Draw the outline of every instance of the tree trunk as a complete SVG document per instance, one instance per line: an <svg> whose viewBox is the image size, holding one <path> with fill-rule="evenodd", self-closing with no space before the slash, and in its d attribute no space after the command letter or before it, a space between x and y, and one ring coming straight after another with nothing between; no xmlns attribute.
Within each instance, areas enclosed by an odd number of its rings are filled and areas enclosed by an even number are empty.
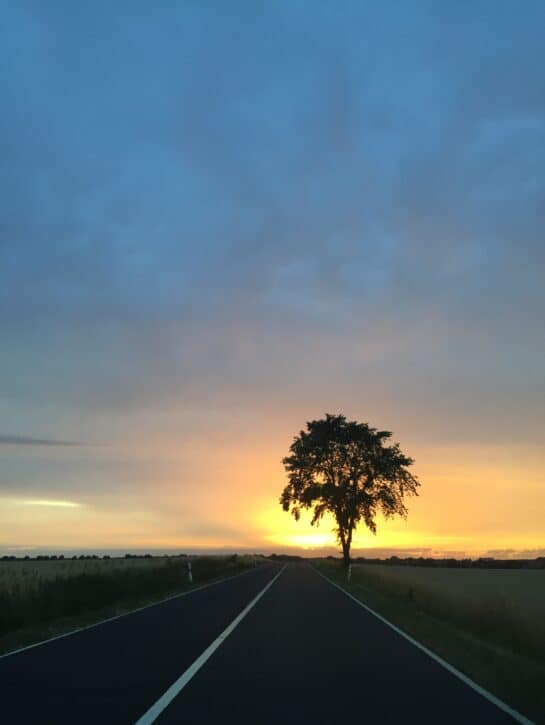
<svg viewBox="0 0 545 725"><path fill-rule="evenodd" d="M350 564L350 553L354 524L353 519L351 519L349 523L348 532L343 541L343 557L344 567L348 568Z"/></svg>

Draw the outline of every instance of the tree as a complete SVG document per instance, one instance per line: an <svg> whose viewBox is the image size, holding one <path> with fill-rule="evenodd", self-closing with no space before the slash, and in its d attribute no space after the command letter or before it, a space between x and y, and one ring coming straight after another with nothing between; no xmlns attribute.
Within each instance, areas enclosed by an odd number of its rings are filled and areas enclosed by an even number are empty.
<svg viewBox="0 0 545 725"><path fill-rule="evenodd" d="M386 445L392 432L376 430L365 423L346 420L345 416L326 414L325 418L308 422L307 429L294 438L289 455L282 460L289 480L280 497L280 503L285 511L291 511L295 519L299 520L302 509L313 509L312 525L318 524L326 513L332 514L336 523L335 532L342 549L343 559L346 566L350 563L350 552L354 530L361 521L376 535L376 515L381 512L386 519L396 515L406 517L407 511L404 501L405 496L417 495L418 479L407 470L414 461L402 453L398 444Z"/></svg>

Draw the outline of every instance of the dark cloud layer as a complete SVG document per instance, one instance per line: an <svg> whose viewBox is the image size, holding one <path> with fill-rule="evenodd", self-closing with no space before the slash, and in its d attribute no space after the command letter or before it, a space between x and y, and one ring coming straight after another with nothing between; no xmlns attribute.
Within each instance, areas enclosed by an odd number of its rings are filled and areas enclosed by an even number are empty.
<svg viewBox="0 0 545 725"><path fill-rule="evenodd" d="M81 445L75 442L56 440L36 438L18 435L0 435L0 445L37 446L62 446L60 447L68 446Z"/></svg>

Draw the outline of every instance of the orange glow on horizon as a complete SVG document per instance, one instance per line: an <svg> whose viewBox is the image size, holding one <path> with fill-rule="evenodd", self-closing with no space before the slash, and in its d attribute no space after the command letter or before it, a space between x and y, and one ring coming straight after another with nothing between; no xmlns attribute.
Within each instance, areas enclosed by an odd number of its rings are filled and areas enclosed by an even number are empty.
<svg viewBox="0 0 545 725"><path fill-rule="evenodd" d="M179 448L171 441L134 449L134 457L145 467L150 460L162 462L152 486L130 489L130 495L113 495L108 490L90 493L82 488L81 496L30 492L27 500L11 498L0 501L1 547L114 549L233 549L261 551L339 552L332 519L327 517L312 528L308 512L298 522L277 503L285 480L280 458L290 438L283 431L274 438L250 440L249 449L236 444L235 436L224 441ZM409 500L409 519L377 520L378 530L376 537L361 524L354 534L353 551L373 556L375 551L427 551L434 555L479 556L494 550L536 551L535 556L545 549L542 513L545 502L545 480L542 456L503 446L445 447L419 447L403 442L403 447L415 457L422 486L419 497ZM191 479L179 473L190 469ZM203 455L213 446L214 456ZM125 455L133 457L132 446Z"/></svg>

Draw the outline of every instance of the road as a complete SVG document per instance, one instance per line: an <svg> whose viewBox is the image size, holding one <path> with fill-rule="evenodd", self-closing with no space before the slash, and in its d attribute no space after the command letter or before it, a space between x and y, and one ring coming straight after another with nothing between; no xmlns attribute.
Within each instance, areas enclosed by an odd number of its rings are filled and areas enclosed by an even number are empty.
<svg viewBox="0 0 545 725"><path fill-rule="evenodd" d="M336 724L351 721L365 723L514 723L513 719L394 631L383 624L305 564L291 564L283 569L272 563L236 577L100 625L0 659L1 721L4 725L33 723L58 725L148 723L298 723ZM146 716L150 709L185 672L187 683L161 712ZM224 640L220 636L259 594L263 593ZM199 669L194 664L208 648L214 650Z"/></svg>

